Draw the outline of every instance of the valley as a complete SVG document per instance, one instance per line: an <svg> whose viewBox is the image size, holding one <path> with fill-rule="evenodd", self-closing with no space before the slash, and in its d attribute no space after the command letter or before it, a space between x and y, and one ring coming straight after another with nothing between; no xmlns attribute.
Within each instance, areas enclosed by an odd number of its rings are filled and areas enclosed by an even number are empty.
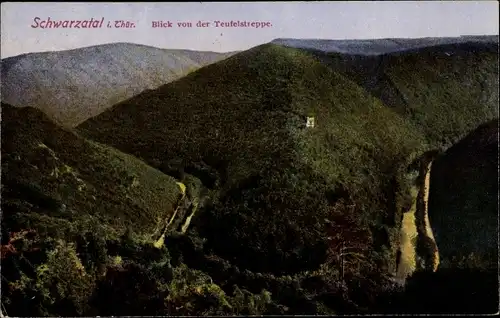
<svg viewBox="0 0 500 318"><path fill-rule="evenodd" d="M203 315L317 315L393 313L493 313L498 306L498 182L498 37L469 37L419 40L383 39L366 43L319 40L279 39L239 52L210 56L205 53L161 51L161 58L151 57L152 48L120 44L2 60L2 68L15 73L18 68L30 70L36 62L52 81L46 86L37 72L8 75L2 87L2 141L2 310L12 316ZM56 104L64 100L51 92L65 75L47 66L53 63L74 63L66 73L77 83L83 78L108 89L104 95L89 88L88 94L114 99L106 104L84 95L64 95L79 106ZM92 77L88 71L103 65L79 62L87 56L86 49L105 60L109 50L114 50L106 71ZM171 58L181 64L173 77L150 80ZM143 71L118 73L117 65L133 61ZM127 90L117 74L127 74ZM83 74L75 71L85 64Z"/></svg>

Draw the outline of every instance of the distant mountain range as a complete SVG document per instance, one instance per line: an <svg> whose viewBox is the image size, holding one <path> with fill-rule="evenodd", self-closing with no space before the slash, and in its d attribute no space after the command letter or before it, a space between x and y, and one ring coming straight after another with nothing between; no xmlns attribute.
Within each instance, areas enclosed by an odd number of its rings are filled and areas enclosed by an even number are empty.
<svg viewBox="0 0 500 318"><path fill-rule="evenodd" d="M42 110L57 122L65 126L75 126L87 119L98 114L110 106L135 95L146 89L152 89L177 79L201 67L228 57L235 53L222 53L164 49L128 43L113 43L62 51L23 54L18 56L2 59L1 73L2 77L1 95L3 101L14 106L31 106Z"/></svg>
<svg viewBox="0 0 500 318"><path fill-rule="evenodd" d="M498 35L490 35L486 36L472 36L446 37L434 38L436 37L420 38L378 39L354 40L340 40L318 39L301 39L281 38L273 40L271 43L297 48L320 50L326 52L333 52L354 55L374 55L399 52L433 46L449 44L478 43L492 43L498 46L499 40Z"/></svg>
<svg viewBox="0 0 500 318"><path fill-rule="evenodd" d="M182 77L199 68L226 58L238 52L222 53L186 50L164 49L129 43L112 43L62 51L30 53L3 59L1 71L2 77L1 92L2 100L14 106L30 106L40 109L61 125L69 127L73 127L89 118L97 115L111 106L148 89L153 89ZM461 37L405 39L343 40L305 39L292 39L286 38L274 39L271 43L289 47L313 50L328 53L341 53L347 55L364 55L371 56L399 52L440 45L458 45L462 44L488 46L496 50L498 46L498 36L463 36Z"/></svg>

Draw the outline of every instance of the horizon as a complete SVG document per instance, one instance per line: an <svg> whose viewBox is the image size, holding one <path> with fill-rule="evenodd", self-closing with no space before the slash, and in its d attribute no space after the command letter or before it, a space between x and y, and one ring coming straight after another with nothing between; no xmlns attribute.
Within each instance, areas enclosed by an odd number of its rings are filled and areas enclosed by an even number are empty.
<svg viewBox="0 0 500 318"><path fill-rule="evenodd" d="M64 51L113 43L128 43L164 49L202 51L223 53L241 51L279 39L320 40L360 40L438 38L468 36L498 36L498 1L425 1L417 2L385 1L351 2L282 2L192 3L48 3L18 3L6 2L1 4L1 58L33 53ZM37 16L41 22L49 17L52 21L88 20L96 17L111 21L117 20L136 21L133 28L76 29L72 28L38 28ZM167 20L173 23L184 21L206 21L213 24L206 27L174 28L153 28L154 22ZM268 26L259 28L241 27L214 27L214 22L232 21L236 24L245 21L257 21Z"/></svg>
<svg viewBox="0 0 500 318"><path fill-rule="evenodd" d="M107 45L128 44L140 46L144 46L158 49L176 51L191 51L196 52L219 53L223 54L225 53L240 52L244 51L244 50L228 51L217 51L201 50L197 50L186 48L164 48L152 45L130 42L111 42L107 43L97 44L78 47L70 49L59 50L41 51L34 51L6 57L2 57L1 60L30 54L47 53L64 52L77 50L81 49ZM391 38L376 38L368 39L364 38L354 39L339 39L317 38L277 38L272 40L268 42L258 44L249 48L245 49L246 50L262 45L268 44L273 41L282 39L283 40L289 39L298 40L302 40L306 41L309 40L332 41L368 41L402 39L416 39L439 38L449 38L472 37L490 37L494 36L499 37L499 34L482 34L480 35L464 35L449 37L450 36L434 37L411 37L403 38L405 37Z"/></svg>

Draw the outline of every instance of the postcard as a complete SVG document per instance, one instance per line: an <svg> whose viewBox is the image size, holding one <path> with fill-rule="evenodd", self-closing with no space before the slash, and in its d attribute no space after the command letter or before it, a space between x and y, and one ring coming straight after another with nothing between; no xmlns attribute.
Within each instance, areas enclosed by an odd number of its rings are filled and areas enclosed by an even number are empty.
<svg viewBox="0 0 500 318"><path fill-rule="evenodd" d="M1 7L1 317L98 316L232 316L414 314L499 314L498 228L499 4L495 1L369 1L317 2L188 2L184 3L4 2Z"/></svg>

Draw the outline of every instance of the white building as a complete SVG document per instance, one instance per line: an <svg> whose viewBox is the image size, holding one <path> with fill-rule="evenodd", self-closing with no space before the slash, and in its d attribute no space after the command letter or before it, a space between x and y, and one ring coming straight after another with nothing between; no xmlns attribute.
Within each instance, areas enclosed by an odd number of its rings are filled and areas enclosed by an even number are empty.
<svg viewBox="0 0 500 318"><path fill-rule="evenodd" d="M306 126L308 128L314 128L315 124L315 118L313 117L307 117Z"/></svg>

